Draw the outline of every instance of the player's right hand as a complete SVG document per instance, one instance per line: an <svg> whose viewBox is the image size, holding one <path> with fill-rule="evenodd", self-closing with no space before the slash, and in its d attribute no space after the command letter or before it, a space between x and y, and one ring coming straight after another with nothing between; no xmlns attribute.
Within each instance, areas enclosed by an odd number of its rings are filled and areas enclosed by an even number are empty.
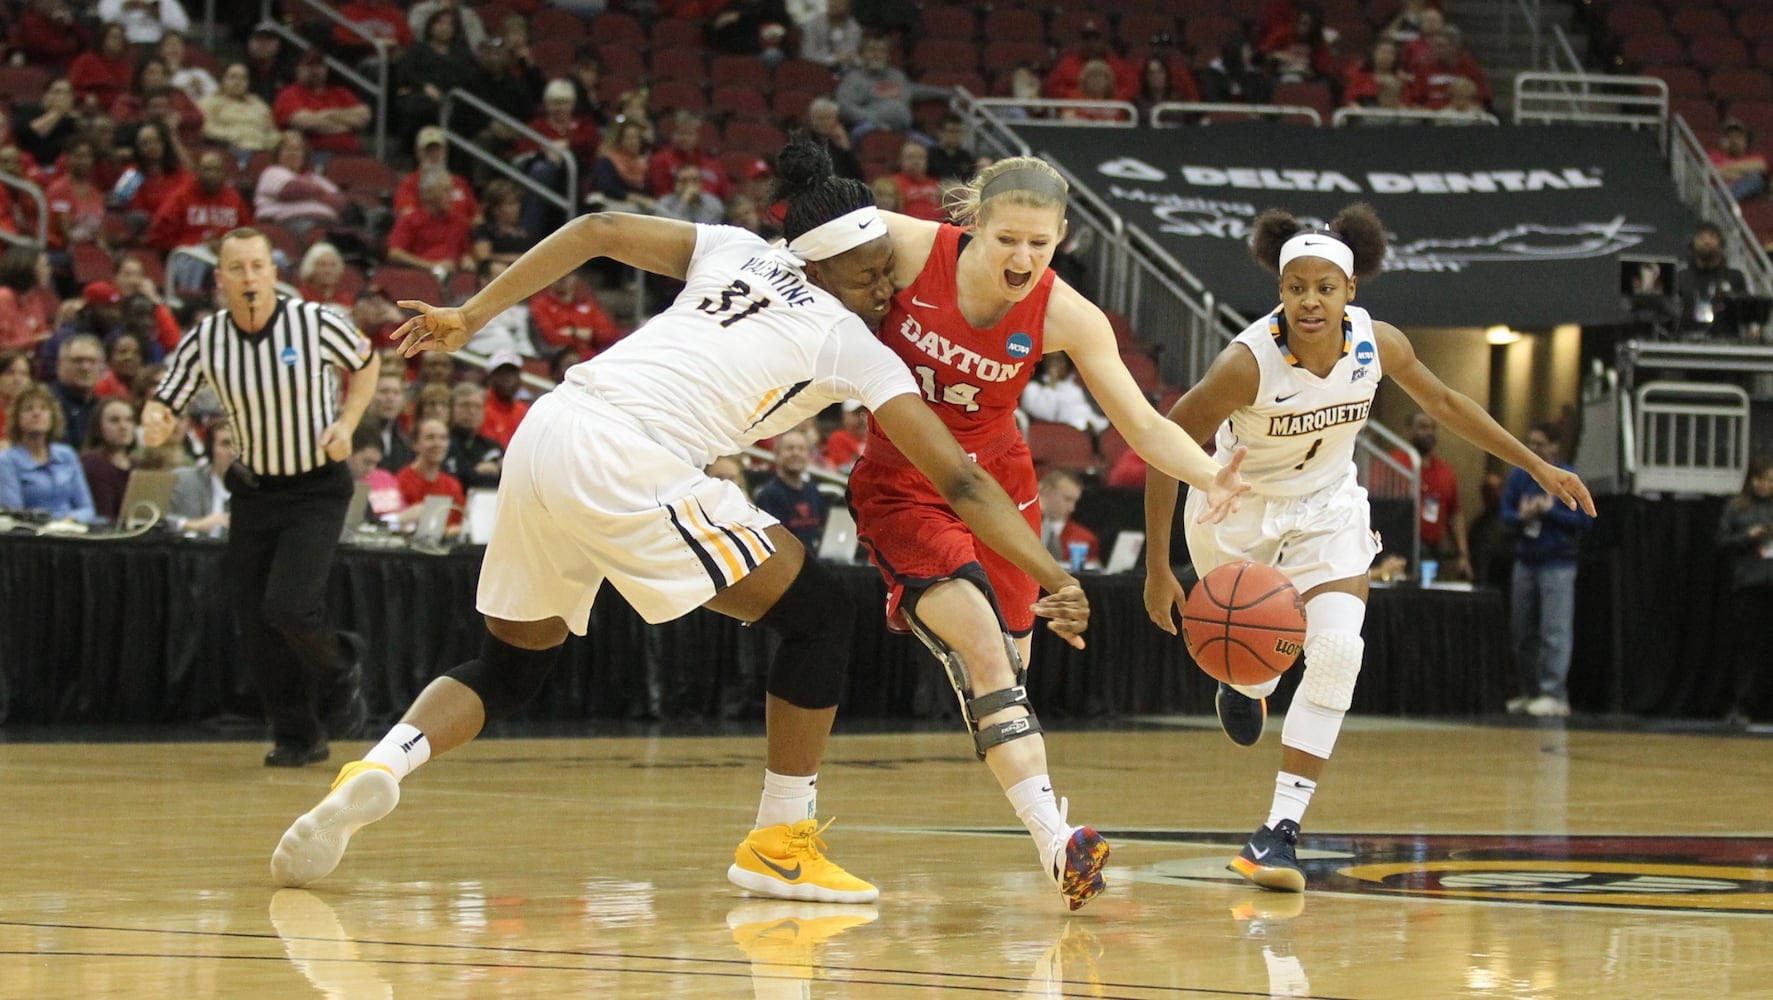
<svg viewBox="0 0 1773 1000"><path fill-rule="evenodd" d="M1043 597L1032 606L1034 614L1049 619L1048 628L1075 648L1084 649L1085 643L1081 634L1087 629L1089 614L1088 600L1080 585L1073 582Z"/></svg>
<svg viewBox="0 0 1773 1000"><path fill-rule="evenodd" d="M1186 593L1174 573L1164 570L1147 570L1144 591L1145 606L1149 617L1157 627L1172 635L1177 635L1176 616L1181 613L1186 601Z"/></svg>
<svg viewBox="0 0 1773 1000"><path fill-rule="evenodd" d="M450 307L435 307L417 300L401 300L397 305L419 313L403 322L388 338L399 342L399 349L403 356L410 358L424 351L454 352L469 340L472 333L461 309Z"/></svg>

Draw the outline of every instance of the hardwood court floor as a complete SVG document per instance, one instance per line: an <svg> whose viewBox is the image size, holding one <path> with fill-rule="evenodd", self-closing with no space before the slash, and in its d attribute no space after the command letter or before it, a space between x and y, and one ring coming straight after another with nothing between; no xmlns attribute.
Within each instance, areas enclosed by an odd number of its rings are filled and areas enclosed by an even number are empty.
<svg viewBox="0 0 1773 1000"><path fill-rule="evenodd" d="M1305 825L1311 892L1289 897L1248 888L1222 867L1266 809L1278 755L1278 723L1258 749L1238 751L1200 719L1170 729L1054 734L1049 744L1059 791L1070 798L1072 820L1098 826L1114 843L1109 893L1072 915L1035 869L1033 847L959 732L838 737L820 781L832 855L883 888L878 905L848 908L747 899L723 878L735 845L750 823L761 778L758 738L484 740L428 766L405 784L400 809L358 837L340 869L309 892L271 889L267 859L283 828L326 789L332 770L274 771L258 766L261 744L0 744L0 997L758 997L1317 997L1326 998L1770 996L1773 992L1773 744L1761 738L1395 723L1351 724ZM335 746L335 764L361 747Z"/></svg>

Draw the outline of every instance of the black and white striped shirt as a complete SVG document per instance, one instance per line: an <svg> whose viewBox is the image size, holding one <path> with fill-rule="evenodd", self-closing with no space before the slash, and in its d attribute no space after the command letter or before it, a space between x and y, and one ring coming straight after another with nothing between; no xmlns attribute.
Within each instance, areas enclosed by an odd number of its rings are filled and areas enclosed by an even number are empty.
<svg viewBox="0 0 1773 1000"><path fill-rule="evenodd" d="M320 304L278 297L272 317L257 334L241 332L225 309L190 329L166 360L168 369L153 398L180 412L205 380L214 387L232 423L240 450L239 461L260 475L292 476L324 466L328 460L317 440L325 428L340 418L340 383L336 368L361 371L372 357L369 341L344 318Z"/></svg>

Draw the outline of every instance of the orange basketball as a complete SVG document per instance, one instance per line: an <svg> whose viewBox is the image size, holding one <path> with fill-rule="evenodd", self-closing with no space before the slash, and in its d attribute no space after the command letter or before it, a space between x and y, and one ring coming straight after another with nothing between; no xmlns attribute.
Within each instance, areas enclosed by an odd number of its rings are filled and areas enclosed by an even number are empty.
<svg viewBox="0 0 1773 1000"><path fill-rule="evenodd" d="M1261 685L1289 669L1300 656L1305 635L1305 614L1301 596L1284 575L1275 568L1246 561L1219 566L1200 580L1184 604L1183 633L1188 651L1203 671L1220 680L1239 685Z"/></svg>

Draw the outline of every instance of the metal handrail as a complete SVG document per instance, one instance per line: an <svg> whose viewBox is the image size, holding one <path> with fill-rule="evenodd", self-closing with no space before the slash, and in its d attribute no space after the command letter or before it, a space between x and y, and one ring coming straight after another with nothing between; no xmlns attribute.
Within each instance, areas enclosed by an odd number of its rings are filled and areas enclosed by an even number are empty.
<svg viewBox="0 0 1773 1000"><path fill-rule="evenodd" d="M1553 24L1552 31L1554 44L1547 49L1546 70L1553 72L1563 72L1578 75L1587 75L1587 70L1574 48L1566 32L1558 25ZM1567 68L1558 66L1558 55L1564 56L1568 63Z"/></svg>
<svg viewBox="0 0 1773 1000"><path fill-rule="evenodd" d="M1743 217L1739 206L1698 139L1682 116L1675 115L1669 133L1668 149L1669 167L1682 201L1697 211L1701 218L1716 225L1723 234L1727 259L1742 269L1756 295L1773 295L1773 263Z"/></svg>
<svg viewBox="0 0 1773 1000"><path fill-rule="evenodd" d="M1138 110L1131 102L1106 100L991 98L972 98L974 105L986 108L1018 108L1024 110L1053 110L1062 113L1066 110L1101 110L1123 112L1125 119L1065 119L1058 115L1048 118L1029 118L1017 121L1020 125L1082 127L1133 128L1139 124Z"/></svg>
<svg viewBox="0 0 1773 1000"><path fill-rule="evenodd" d="M1255 117L1271 115L1284 117L1292 116L1309 118L1314 126L1322 126L1322 114L1314 108L1302 105L1248 104L1229 102L1159 102L1151 107L1148 114L1148 123L1151 127L1164 128L1184 127L1187 123L1161 121L1159 117L1169 112L1188 114L1237 113Z"/></svg>
<svg viewBox="0 0 1773 1000"><path fill-rule="evenodd" d="M1537 71L1524 71L1515 76L1513 118L1515 124L1539 123L1616 124L1657 129L1659 141L1666 147L1669 98L1667 83L1655 77L1582 73L1553 73ZM1554 93L1539 88L1556 88Z"/></svg>
<svg viewBox="0 0 1773 1000"><path fill-rule="evenodd" d="M450 121L456 102L465 103L546 149L553 145L553 141L522 122L463 88L454 88L445 94L439 110L439 122L447 142L496 170L564 211L569 219L577 215L576 194L579 189L576 157L568 149L563 156L566 179L565 194L551 190L512 164L486 151L469 137L458 134L450 128Z"/></svg>
<svg viewBox="0 0 1773 1000"><path fill-rule="evenodd" d="M46 246L48 216L47 203L42 188L27 179L8 173L0 172L0 184L19 190L31 198L36 203L36 235L34 243L39 250ZM22 235L0 232L0 239L17 244L27 244L33 241Z"/></svg>
<svg viewBox="0 0 1773 1000"><path fill-rule="evenodd" d="M377 79L372 82L350 66L310 44L309 40L276 20L272 0L262 0L259 27L273 32L300 50L322 51L327 67L375 98L375 156L387 160L387 127L388 107L392 97L389 88L388 42L371 34L359 24L348 19L322 0L299 0L349 32L361 38L375 50Z"/></svg>
<svg viewBox="0 0 1773 1000"><path fill-rule="evenodd" d="M1384 121L1411 121L1439 124L1454 122L1496 126L1500 124L1500 119L1493 114L1482 111L1466 112L1417 108L1386 108L1347 106L1336 110L1332 116L1332 127L1341 127L1354 120L1358 125L1360 119L1372 119Z"/></svg>
<svg viewBox="0 0 1773 1000"><path fill-rule="evenodd" d="M1529 65L1539 66L1541 44L1541 25L1543 18L1540 0L1517 0L1512 4L1503 4L1503 44L1512 46L1513 15L1517 9L1527 28L1529 48Z"/></svg>

